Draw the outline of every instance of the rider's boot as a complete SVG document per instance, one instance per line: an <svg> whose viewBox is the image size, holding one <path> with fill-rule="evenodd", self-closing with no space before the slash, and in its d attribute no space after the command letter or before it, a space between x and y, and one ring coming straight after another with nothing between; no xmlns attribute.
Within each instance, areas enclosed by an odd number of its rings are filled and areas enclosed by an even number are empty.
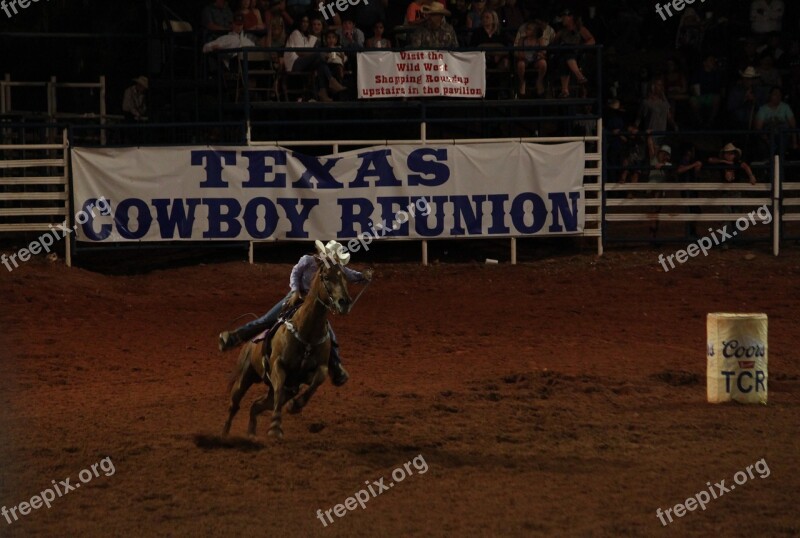
<svg viewBox="0 0 800 538"><path fill-rule="evenodd" d="M349 380L349 375L342 365L340 357L338 344L334 342L332 345L329 359L328 372L334 386L338 387L343 385Z"/></svg>
<svg viewBox="0 0 800 538"><path fill-rule="evenodd" d="M238 332L238 331L225 331L219 334L219 351L226 351L234 348L238 346L242 343L242 339Z"/></svg>

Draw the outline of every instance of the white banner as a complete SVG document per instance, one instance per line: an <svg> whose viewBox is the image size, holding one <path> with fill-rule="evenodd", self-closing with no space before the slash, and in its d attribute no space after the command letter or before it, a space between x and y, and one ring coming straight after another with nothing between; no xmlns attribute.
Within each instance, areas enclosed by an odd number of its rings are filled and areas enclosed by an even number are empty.
<svg viewBox="0 0 800 538"><path fill-rule="evenodd" d="M318 158L279 147L224 147L72 148L72 159L75 211L84 210L85 222L78 222L77 237L79 241L282 240L351 239L367 233L387 239L469 237L515 237L537 235L582 234L584 226L584 145L580 142L552 145L506 142L468 145L401 145L379 146ZM110 207L95 208L95 201L104 197Z"/></svg>
<svg viewBox="0 0 800 538"><path fill-rule="evenodd" d="M383 51L358 52L358 98L423 97L429 96L442 97L462 97L483 98L486 90L485 65L485 52L421 51L395 52Z"/></svg>

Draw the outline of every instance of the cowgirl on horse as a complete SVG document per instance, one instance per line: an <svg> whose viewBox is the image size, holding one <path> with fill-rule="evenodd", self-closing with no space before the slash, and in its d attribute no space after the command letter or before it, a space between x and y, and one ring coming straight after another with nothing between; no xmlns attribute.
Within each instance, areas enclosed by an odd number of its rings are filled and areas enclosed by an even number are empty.
<svg viewBox="0 0 800 538"><path fill-rule="evenodd" d="M226 351L234 348L273 327L284 309L302 302L310 288L318 267L314 255L304 255L292 269L290 277L290 290L288 294L263 316L240 327L233 331L219 333L219 351ZM350 259L350 255L341 244L336 241L329 241L324 247L319 243L320 256L325 264L333 263L339 265L347 281L357 283L370 281L372 277L372 270L368 269L363 273L346 267ZM349 375L342 365L336 337L331 327L330 331L331 347L328 369L332 383L336 386L341 386L349 380Z"/></svg>

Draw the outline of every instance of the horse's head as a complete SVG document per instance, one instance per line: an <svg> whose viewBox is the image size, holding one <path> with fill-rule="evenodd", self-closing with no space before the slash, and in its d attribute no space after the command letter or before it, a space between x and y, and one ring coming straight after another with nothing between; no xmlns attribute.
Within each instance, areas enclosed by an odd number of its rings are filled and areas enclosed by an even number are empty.
<svg viewBox="0 0 800 538"><path fill-rule="evenodd" d="M347 281L341 266L337 263L325 263L329 261L318 258L318 276L321 287L319 294L319 299L331 310L341 314L345 314L349 312L352 305L352 301L347 288Z"/></svg>

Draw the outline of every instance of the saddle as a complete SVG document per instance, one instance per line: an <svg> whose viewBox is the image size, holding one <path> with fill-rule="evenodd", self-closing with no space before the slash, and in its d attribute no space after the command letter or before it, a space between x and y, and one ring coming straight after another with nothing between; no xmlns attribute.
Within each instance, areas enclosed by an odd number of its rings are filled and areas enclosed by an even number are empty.
<svg viewBox="0 0 800 538"><path fill-rule="evenodd" d="M264 342L262 357L263 365L265 373L264 382L268 384L270 383L269 379L267 365L266 361L271 355L272 350L271 345L272 340L278 329L294 316L297 310L302 306L302 301L283 310L280 314L278 320L273 326L257 335L251 339L252 343Z"/></svg>

